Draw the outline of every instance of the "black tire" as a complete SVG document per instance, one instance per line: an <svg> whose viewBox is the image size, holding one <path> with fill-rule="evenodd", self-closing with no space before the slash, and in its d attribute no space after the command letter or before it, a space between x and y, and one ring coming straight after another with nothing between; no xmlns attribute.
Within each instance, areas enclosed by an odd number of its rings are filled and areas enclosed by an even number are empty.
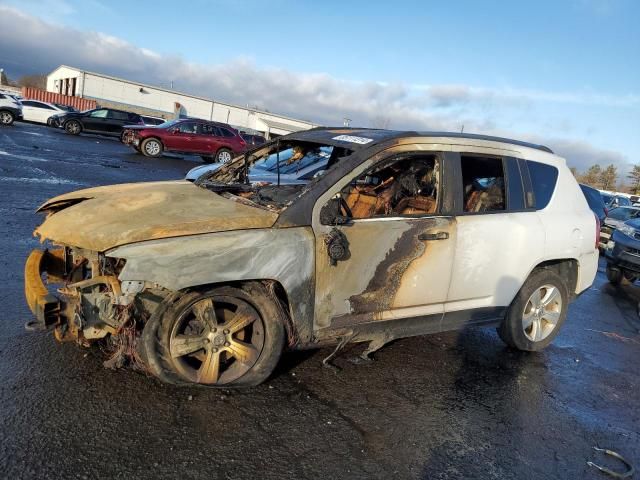
<svg viewBox="0 0 640 480"><path fill-rule="evenodd" d="M262 283L252 282L240 288L230 287L216 287L201 291L190 291L176 294L161 303L145 326L140 340L142 344L139 348L141 355L146 361L151 372L163 382L180 385L197 385L211 387L241 387L258 385L267 379L277 365L285 344L284 320L280 308L271 298ZM228 381L223 378L227 371L222 369L226 366L221 363L219 376L216 383L200 384L191 376L184 373L185 368L182 362L186 356L177 358L171 356L171 340L173 334L195 305L207 299L214 299L215 317L220 315L219 305L225 301L217 299L231 299L250 306L258 314L261 325L262 344L255 360L248 368L239 363L239 369L249 368L239 376ZM226 319L226 310L222 310L225 316L225 322L219 325L220 329L234 318ZM228 362L231 357L231 369L238 361L233 357L226 356ZM211 348L218 344L214 338L206 348ZM192 355L207 355L206 350L200 350ZM201 364L192 371L198 371L203 368L205 360ZM190 357L186 359L193 362L195 357Z"/></svg>
<svg viewBox="0 0 640 480"><path fill-rule="evenodd" d="M232 151L226 148L222 148L216 153L215 158L215 162L224 163L228 163L233 158L233 154Z"/></svg>
<svg viewBox="0 0 640 480"><path fill-rule="evenodd" d="M161 156L164 148L161 141L155 138L148 138L143 141L140 146L141 153L145 156L155 158Z"/></svg>
<svg viewBox="0 0 640 480"><path fill-rule="evenodd" d="M614 285L620 285L623 279L623 271L620 269L607 264L606 271L606 275L609 282Z"/></svg>
<svg viewBox="0 0 640 480"><path fill-rule="evenodd" d="M15 116L12 111L6 110L0 110L0 125L5 126L9 126L13 124L15 120Z"/></svg>
<svg viewBox="0 0 640 480"><path fill-rule="evenodd" d="M512 302L502 323L497 330L500 337L506 344L514 348L525 351L538 351L549 345L558 334L566 318L568 303L568 290L564 279L553 270L545 268L541 268L533 271ZM537 291L543 290L547 286L555 287L560 297L561 301L557 311L552 313L558 317L553 326L545 320L537 320L541 326L544 321L544 328L549 330L545 337L535 342L527 335L531 335L524 326L524 318L532 295Z"/></svg>
<svg viewBox="0 0 640 480"><path fill-rule="evenodd" d="M82 131L83 130L82 126L80 122L76 120L69 120L64 124L64 128L67 133L74 135L79 135Z"/></svg>

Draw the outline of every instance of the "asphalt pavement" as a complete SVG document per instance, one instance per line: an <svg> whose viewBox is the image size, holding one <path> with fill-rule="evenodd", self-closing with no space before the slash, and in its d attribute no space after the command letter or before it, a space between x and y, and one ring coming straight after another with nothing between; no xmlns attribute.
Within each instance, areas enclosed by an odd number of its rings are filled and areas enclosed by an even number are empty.
<svg viewBox="0 0 640 480"><path fill-rule="evenodd" d="M594 452L594 445L616 450L640 468L640 322L636 308L640 297L638 286L613 287L606 282L602 265L593 287L572 304L562 332L546 351L524 354L505 348L493 329L475 329L399 340L377 352L373 362L357 366L348 360L363 347L350 347L334 361L339 370L323 367L321 361L331 350L287 353L270 381L249 390L217 390L168 386L133 370L105 370L101 350L57 344L50 333L28 333L22 326L31 317L23 296L23 265L28 252L38 244L31 234L42 218L33 211L48 198L72 190L107 184L180 178L201 160L176 156L153 159L143 158L113 139L90 135L76 137L42 126L20 123L0 129L0 406L0 478L68 479L79 478L289 479L409 478L442 479L593 479L608 478L586 464L590 459L622 469L621 465Z"/></svg>

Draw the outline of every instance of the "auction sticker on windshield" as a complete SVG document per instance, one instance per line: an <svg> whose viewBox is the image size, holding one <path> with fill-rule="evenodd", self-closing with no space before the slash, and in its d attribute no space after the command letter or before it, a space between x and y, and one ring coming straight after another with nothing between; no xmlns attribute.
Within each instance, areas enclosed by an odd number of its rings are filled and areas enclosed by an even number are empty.
<svg viewBox="0 0 640 480"><path fill-rule="evenodd" d="M337 140L347 142L361 144L367 144L373 141L373 139L363 137L347 135L340 135L332 138L334 139L332 140Z"/></svg>

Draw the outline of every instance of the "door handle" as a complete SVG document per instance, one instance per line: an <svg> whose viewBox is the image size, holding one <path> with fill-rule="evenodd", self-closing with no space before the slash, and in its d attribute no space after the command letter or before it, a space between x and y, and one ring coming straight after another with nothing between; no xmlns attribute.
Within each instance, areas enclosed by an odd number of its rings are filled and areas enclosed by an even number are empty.
<svg viewBox="0 0 640 480"><path fill-rule="evenodd" d="M423 233L418 235L418 240L423 241L444 240L449 238L449 233L447 232L437 232L435 233Z"/></svg>

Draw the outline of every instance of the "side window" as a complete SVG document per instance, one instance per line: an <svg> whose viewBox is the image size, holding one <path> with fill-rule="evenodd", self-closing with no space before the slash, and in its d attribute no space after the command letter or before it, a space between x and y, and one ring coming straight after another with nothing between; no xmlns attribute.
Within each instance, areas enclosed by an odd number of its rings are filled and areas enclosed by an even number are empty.
<svg viewBox="0 0 640 480"><path fill-rule="evenodd" d="M386 217L404 215L426 215L436 213L437 209L439 182L439 165L438 158L434 155L422 155L412 154L399 157L383 162L356 179L341 192L341 196L351 212L351 219L363 219L375 217Z"/></svg>
<svg viewBox="0 0 640 480"><path fill-rule="evenodd" d="M126 112L111 110L110 109L108 116L108 118L121 121L128 121L129 119L129 114Z"/></svg>
<svg viewBox="0 0 640 480"><path fill-rule="evenodd" d="M533 161L527 161L527 165L528 167L535 199L535 209L542 209L547 206L555 189L558 176L558 169L550 165Z"/></svg>
<svg viewBox="0 0 640 480"><path fill-rule="evenodd" d="M38 107L40 106L35 103L37 102L29 101L23 101L22 104L23 106L32 107Z"/></svg>
<svg viewBox="0 0 640 480"><path fill-rule="evenodd" d="M235 136L230 130L221 127L220 129L223 136L229 138L231 138Z"/></svg>
<svg viewBox="0 0 640 480"><path fill-rule="evenodd" d="M37 105L36 106L43 109L53 110L55 109L51 106L43 103L40 103Z"/></svg>
<svg viewBox="0 0 640 480"><path fill-rule="evenodd" d="M194 122L183 122L178 126L178 130L182 133L193 134L197 134L198 132L198 124Z"/></svg>
<svg viewBox="0 0 640 480"><path fill-rule="evenodd" d="M0 93L0 99L4 99L7 97L5 95Z"/></svg>
<svg viewBox="0 0 640 480"><path fill-rule="evenodd" d="M109 110L103 109L99 110L96 110L92 112L91 112L89 116L93 118L106 118Z"/></svg>
<svg viewBox="0 0 640 480"><path fill-rule="evenodd" d="M505 186L503 160L497 157L489 157L469 155L461 155L461 162L462 178L463 186L464 212L477 213L492 211L505 211Z"/></svg>
<svg viewBox="0 0 640 480"><path fill-rule="evenodd" d="M209 124L203 124L201 125L202 129L202 133L206 135L215 136L219 136L218 128L216 126Z"/></svg>

